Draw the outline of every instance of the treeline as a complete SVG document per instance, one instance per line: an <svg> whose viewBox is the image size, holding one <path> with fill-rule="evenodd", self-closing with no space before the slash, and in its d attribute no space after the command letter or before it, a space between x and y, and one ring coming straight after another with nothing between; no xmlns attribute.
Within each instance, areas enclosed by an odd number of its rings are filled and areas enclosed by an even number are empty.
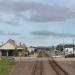
<svg viewBox="0 0 75 75"><path fill-rule="evenodd" d="M74 48L75 50L75 45L73 44L66 44L62 45L64 44L60 44L56 46L53 46L49 49L54 50L55 50L55 49L59 51L63 51L64 48Z"/></svg>
<svg viewBox="0 0 75 75"><path fill-rule="evenodd" d="M75 45L73 44L63 44L65 45L60 44L56 46L56 50L63 51L64 48L74 48L75 50Z"/></svg>

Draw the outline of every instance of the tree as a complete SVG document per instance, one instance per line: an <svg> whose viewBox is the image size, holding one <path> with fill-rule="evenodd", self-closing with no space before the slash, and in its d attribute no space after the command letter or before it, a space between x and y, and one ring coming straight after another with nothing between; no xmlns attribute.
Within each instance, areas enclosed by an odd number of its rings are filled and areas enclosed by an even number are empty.
<svg viewBox="0 0 75 75"><path fill-rule="evenodd" d="M63 51L63 45L59 44L58 46L57 44L56 50L61 51Z"/></svg>

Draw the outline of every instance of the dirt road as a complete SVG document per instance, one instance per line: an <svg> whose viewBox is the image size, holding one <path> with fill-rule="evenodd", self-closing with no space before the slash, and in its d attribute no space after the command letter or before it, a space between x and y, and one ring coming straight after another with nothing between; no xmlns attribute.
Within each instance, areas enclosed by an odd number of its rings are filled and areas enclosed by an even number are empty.
<svg viewBox="0 0 75 75"><path fill-rule="evenodd" d="M53 63L51 60L49 63L49 60L42 60L42 62L39 61L41 60L37 61L37 58L31 58L33 59L29 59L25 60L27 59L22 59L21 61L17 61L16 65L14 67L9 74L10 75L63 75L61 74L59 74L55 71L56 70L58 70L58 68L61 69L58 67L57 67L55 63L51 65L51 63ZM75 65L74 67L75 63L75 62L70 60L71 61L69 61L65 59L63 61L59 61L63 59L60 58L56 59L55 57L56 60L55 61L69 74L63 74L64 75L75 75ZM42 57L46 57L46 55L42 53L43 54L40 54L38 58L44 56ZM56 67L54 71L54 69L53 69L55 67ZM58 71L60 72L60 70ZM54 65L54 66L53 67L53 65ZM62 73L62 72L61 71L61 73Z"/></svg>
<svg viewBox="0 0 75 75"><path fill-rule="evenodd" d="M20 61L22 62L17 62L13 69L12 70L9 74L10 75L31 75L32 69L32 67L34 63L34 61Z"/></svg>

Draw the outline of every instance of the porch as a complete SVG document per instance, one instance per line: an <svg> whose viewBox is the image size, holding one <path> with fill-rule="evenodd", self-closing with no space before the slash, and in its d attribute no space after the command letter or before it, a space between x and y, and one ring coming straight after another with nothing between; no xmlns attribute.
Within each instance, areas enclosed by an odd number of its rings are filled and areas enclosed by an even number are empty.
<svg viewBox="0 0 75 75"><path fill-rule="evenodd" d="M13 50L0 50L0 56L15 56L15 51Z"/></svg>

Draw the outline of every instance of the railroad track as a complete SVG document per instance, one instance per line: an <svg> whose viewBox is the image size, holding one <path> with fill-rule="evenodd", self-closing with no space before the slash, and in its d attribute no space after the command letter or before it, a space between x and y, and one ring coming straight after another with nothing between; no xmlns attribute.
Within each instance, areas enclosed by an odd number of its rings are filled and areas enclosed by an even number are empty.
<svg viewBox="0 0 75 75"><path fill-rule="evenodd" d="M75 61L74 63L66 62L65 65L67 65L74 69L75 69Z"/></svg>
<svg viewBox="0 0 75 75"><path fill-rule="evenodd" d="M48 59L49 65L52 67L53 70L56 72L56 75L70 75L60 65L58 65L58 63L50 56L45 51L41 51L38 56L38 57L50 57L50 59ZM41 60L40 62L39 60L36 61L33 67L33 70L32 70L32 75L45 75L43 74L43 66L44 64L43 63L44 61ZM50 60L51 59L51 60Z"/></svg>
<svg viewBox="0 0 75 75"><path fill-rule="evenodd" d="M69 75L57 62L52 58L54 57L52 57L46 53L44 54L52 59L47 61L49 61L49 63L53 69L57 74L58 75Z"/></svg>
<svg viewBox="0 0 75 75"><path fill-rule="evenodd" d="M40 61L37 60L33 66L32 75L43 75L43 61L42 60ZM40 52L38 56L39 57L37 58L42 57L42 53Z"/></svg>
<svg viewBox="0 0 75 75"><path fill-rule="evenodd" d="M62 67L61 69L61 65L60 67L56 62L57 61L52 60L48 62L50 63L49 64L52 66L53 70L58 74L56 75L69 75Z"/></svg>
<svg viewBox="0 0 75 75"><path fill-rule="evenodd" d="M33 68L32 75L43 75L43 62L42 61L38 61L34 64Z"/></svg>

